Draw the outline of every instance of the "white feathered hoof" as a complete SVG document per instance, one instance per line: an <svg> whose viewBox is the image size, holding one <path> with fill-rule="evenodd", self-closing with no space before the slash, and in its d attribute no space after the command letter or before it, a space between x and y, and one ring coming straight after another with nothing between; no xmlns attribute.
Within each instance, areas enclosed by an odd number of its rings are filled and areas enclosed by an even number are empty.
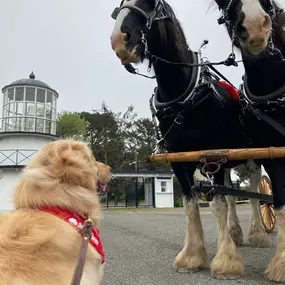
<svg viewBox="0 0 285 285"><path fill-rule="evenodd" d="M191 252L184 249L176 256L174 264L174 267L176 271L181 273L190 271L192 272L196 272L207 267L208 267L208 260L205 248L200 248L192 251Z"/></svg>
<svg viewBox="0 0 285 285"><path fill-rule="evenodd" d="M276 253L266 271L267 278L271 281L280 282L284 283L285 281L285 251L281 251Z"/></svg>
<svg viewBox="0 0 285 285"><path fill-rule="evenodd" d="M231 249L231 247L225 247L224 250L219 252L212 261L211 266L211 273L212 277L219 279L235 279L240 277L244 275L244 264L241 257L235 250Z"/></svg>
<svg viewBox="0 0 285 285"><path fill-rule="evenodd" d="M269 238L268 234L265 230L263 226L256 227L252 226L249 233L248 240L251 246L253 247L260 248L264 248L269 246Z"/></svg>

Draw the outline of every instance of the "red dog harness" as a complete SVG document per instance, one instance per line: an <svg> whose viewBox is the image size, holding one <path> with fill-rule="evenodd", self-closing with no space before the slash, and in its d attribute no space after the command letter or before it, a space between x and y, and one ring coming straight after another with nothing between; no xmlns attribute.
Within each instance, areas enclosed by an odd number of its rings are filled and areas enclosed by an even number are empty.
<svg viewBox="0 0 285 285"><path fill-rule="evenodd" d="M76 228L79 233L83 232L82 231L83 226L86 219L73 212L66 209L62 209L54 207L55 208L49 208L41 207L40 210L50 213L62 219L70 224ZM105 261L105 256L102 243L100 239L99 230L93 227L92 232L92 236L89 242L97 251L100 254L102 258L102 263L106 262Z"/></svg>

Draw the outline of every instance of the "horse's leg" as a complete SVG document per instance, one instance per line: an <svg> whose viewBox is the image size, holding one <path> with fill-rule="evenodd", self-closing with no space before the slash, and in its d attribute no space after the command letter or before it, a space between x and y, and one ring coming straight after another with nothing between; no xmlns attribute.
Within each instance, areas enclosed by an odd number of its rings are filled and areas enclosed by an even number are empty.
<svg viewBox="0 0 285 285"><path fill-rule="evenodd" d="M235 278L239 277L244 274L244 265L241 256L237 252L236 246L230 235L230 233L227 224L227 220L228 210L226 200L224 196L215 196L213 200L210 204L213 213L216 217L217 221L219 234L218 241L218 250L216 255L212 261L211 266L211 270L212 276L221 279L228 279ZM225 172L221 171L215 176L215 180L217 184L223 184L224 178L224 173Z"/></svg>
<svg viewBox="0 0 285 285"><path fill-rule="evenodd" d="M172 167L174 172L182 187L183 195L183 205L186 217L187 227L186 237L184 242L184 246L180 253L176 256L174 264L175 268L178 272L183 272L189 270L197 271L208 266L208 260L205 247L203 230L200 216L198 204L198 200L195 195L196 194L191 192L191 184L194 185L193 174L195 170L195 166L186 174L182 164L172 163Z"/></svg>
<svg viewBox="0 0 285 285"><path fill-rule="evenodd" d="M281 282L285 282L285 226L285 175L284 177L285 169L285 159L275 159L273 160L262 163L270 177L272 184L273 195L274 201L274 206L276 210L277 218L278 233L277 235L276 250L274 255L266 271L268 279L272 281Z"/></svg>
<svg viewBox="0 0 285 285"><path fill-rule="evenodd" d="M269 238L267 233L263 225L260 213L259 206L259 200L255 199L250 199L251 206L252 210L252 213L251 226L249 231L248 240L251 245L251 246L260 248L269 246ZM249 166L251 174L250 177L250 189L253 193L258 191L258 187L261 177L261 166L258 166L253 160L249 160L247 164Z"/></svg>
<svg viewBox="0 0 285 285"><path fill-rule="evenodd" d="M232 239L235 242L236 246L241 246L243 243L243 233L240 224L236 209L236 205L237 197L233 196L226 195L226 199L228 206L228 218L229 232ZM225 172L225 176L224 180L225 182L225 186L231 187L230 178L230 173L231 169L226 169Z"/></svg>

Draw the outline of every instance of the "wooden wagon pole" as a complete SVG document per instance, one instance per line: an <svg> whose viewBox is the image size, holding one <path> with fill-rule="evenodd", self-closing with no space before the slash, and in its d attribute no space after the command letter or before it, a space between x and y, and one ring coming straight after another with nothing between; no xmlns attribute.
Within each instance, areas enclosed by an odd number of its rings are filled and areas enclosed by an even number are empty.
<svg viewBox="0 0 285 285"><path fill-rule="evenodd" d="M212 158L217 157L215 158L223 157L227 159L228 161L233 160L263 159L269 159L280 158L285 157L285 147L271 147L267 148L255 148L233 149L223 149L207 150L187 152L166 153L158 154L153 154L148 156L147 159L152 162L198 162L204 157Z"/></svg>

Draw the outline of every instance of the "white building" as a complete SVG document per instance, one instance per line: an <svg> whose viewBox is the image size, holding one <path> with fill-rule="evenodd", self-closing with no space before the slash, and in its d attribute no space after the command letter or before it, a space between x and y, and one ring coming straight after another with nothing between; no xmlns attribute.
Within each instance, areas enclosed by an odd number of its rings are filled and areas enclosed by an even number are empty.
<svg viewBox="0 0 285 285"><path fill-rule="evenodd" d="M13 209L12 200L13 186L14 186L21 170L31 159L36 152L43 147L43 145L51 141L58 139L56 135L56 113L57 101L59 94L47 84L39 80L35 80L35 76L32 72L28 79L23 79L15 81L2 89L2 99L0 96L0 120L1 124L0 133L0 211L5 211Z"/></svg>
<svg viewBox="0 0 285 285"><path fill-rule="evenodd" d="M102 205L108 207L144 207L167 208L174 208L174 196L173 181L174 173L171 171L142 171L126 171L113 173L112 178L121 180L122 184L124 179L131 179L126 183L124 194L125 194L124 201L117 201L114 203L116 199L117 186L114 179L109 186L110 191L108 194L108 200L105 204L103 201Z"/></svg>

